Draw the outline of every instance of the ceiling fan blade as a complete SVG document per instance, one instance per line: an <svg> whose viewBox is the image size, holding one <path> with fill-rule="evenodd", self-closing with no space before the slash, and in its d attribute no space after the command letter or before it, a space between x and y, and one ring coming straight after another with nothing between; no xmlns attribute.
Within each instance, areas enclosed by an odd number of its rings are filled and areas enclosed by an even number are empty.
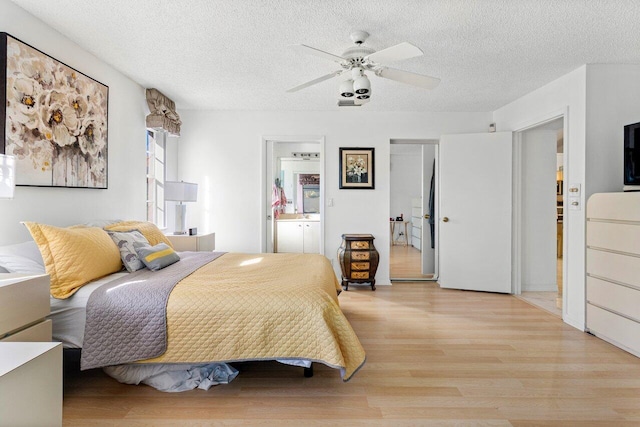
<svg viewBox="0 0 640 427"><path fill-rule="evenodd" d="M341 57L318 49L302 44L292 45L289 46L298 51L316 56L336 62L340 64L346 61L346 59Z"/></svg>
<svg viewBox="0 0 640 427"><path fill-rule="evenodd" d="M380 64L402 60L411 58L423 55L423 51L419 48L407 42L404 42L399 44L373 53L365 57L364 59Z"/></svg>
<svg viewBox="0 0 640 427"><path fill-rule="evenodd" d="M377 74L378 76L407 84L429 89L433 89L440 83L440 79L438 78L413 73L396 69L384 67Z"/></svg>
<svg viewBox="0 0 640 427"><path fill-rule="evenodd" d="M330 79L339 75L343 73L344 70L338 70L334 72L329 74L328 74L307 82L300 85L287 90L287 92L292 93L321 82Z"/></svg>

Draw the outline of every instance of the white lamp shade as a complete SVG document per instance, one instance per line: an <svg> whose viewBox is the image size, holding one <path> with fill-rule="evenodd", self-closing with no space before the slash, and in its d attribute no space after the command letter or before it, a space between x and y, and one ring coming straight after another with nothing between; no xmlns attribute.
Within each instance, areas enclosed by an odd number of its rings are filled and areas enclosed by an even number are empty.
<svg viewBox="0 0 640 427"><path fill-rule="evenodd" d="M165 200L168 201L193 202L197 202L197 189L198 185L195 183L191 183L180 181L165 181L164 190Z"/></svg>
<svg viewBox="0 0 640 427"><path fill-rule="evenodd" d="M15 180L15 158L11 156L0 154L0 198L14 198Z"/></svg>

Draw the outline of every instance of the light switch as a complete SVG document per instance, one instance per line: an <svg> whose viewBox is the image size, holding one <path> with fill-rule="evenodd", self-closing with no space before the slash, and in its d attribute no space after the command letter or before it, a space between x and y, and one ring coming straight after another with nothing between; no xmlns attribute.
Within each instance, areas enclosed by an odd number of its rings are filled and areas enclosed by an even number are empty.
<svg viewBox="0 0 640 427"><path fill-rule="evenodd" d="M568 187L568 204L569 210L581 210L581 184L571 183Z"/></svg>
<svg viewBox="0 0 640 427"><path fill-rule="evenodd" d="M327 206L329 207L333 207L334 206L334 202L333 198L328 198L327 202Z"/></svg>

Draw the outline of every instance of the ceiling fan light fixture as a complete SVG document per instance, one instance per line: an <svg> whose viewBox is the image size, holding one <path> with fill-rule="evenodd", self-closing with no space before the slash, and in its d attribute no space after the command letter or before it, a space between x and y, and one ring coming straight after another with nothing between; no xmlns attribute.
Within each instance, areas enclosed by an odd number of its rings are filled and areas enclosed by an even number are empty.
<svg viewBox="0 0 640 427"><path fill-rule="evenodd" d="M362 75L354 80L353 87L356 94L366 94L370 93L371 89L371 85L369 79L364 75Z"/></svg>
<svg viewBox="0 0 640 427"><path fill-rule="evenodd" d="M354 96L354 89L353 80L344 80L340 85L340 96L345 98L349 98Z"/></svg>

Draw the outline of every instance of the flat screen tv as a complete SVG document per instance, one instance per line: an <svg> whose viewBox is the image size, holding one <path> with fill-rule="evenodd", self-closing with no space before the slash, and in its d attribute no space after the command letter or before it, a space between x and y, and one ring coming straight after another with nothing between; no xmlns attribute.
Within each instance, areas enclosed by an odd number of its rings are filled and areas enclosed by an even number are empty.
<svg viewBox="0 0 640 427"><path fill-rule="evenodd" d="M629 186L640 186L640 123L635 123L624 126L624 185Z"/></svg>

